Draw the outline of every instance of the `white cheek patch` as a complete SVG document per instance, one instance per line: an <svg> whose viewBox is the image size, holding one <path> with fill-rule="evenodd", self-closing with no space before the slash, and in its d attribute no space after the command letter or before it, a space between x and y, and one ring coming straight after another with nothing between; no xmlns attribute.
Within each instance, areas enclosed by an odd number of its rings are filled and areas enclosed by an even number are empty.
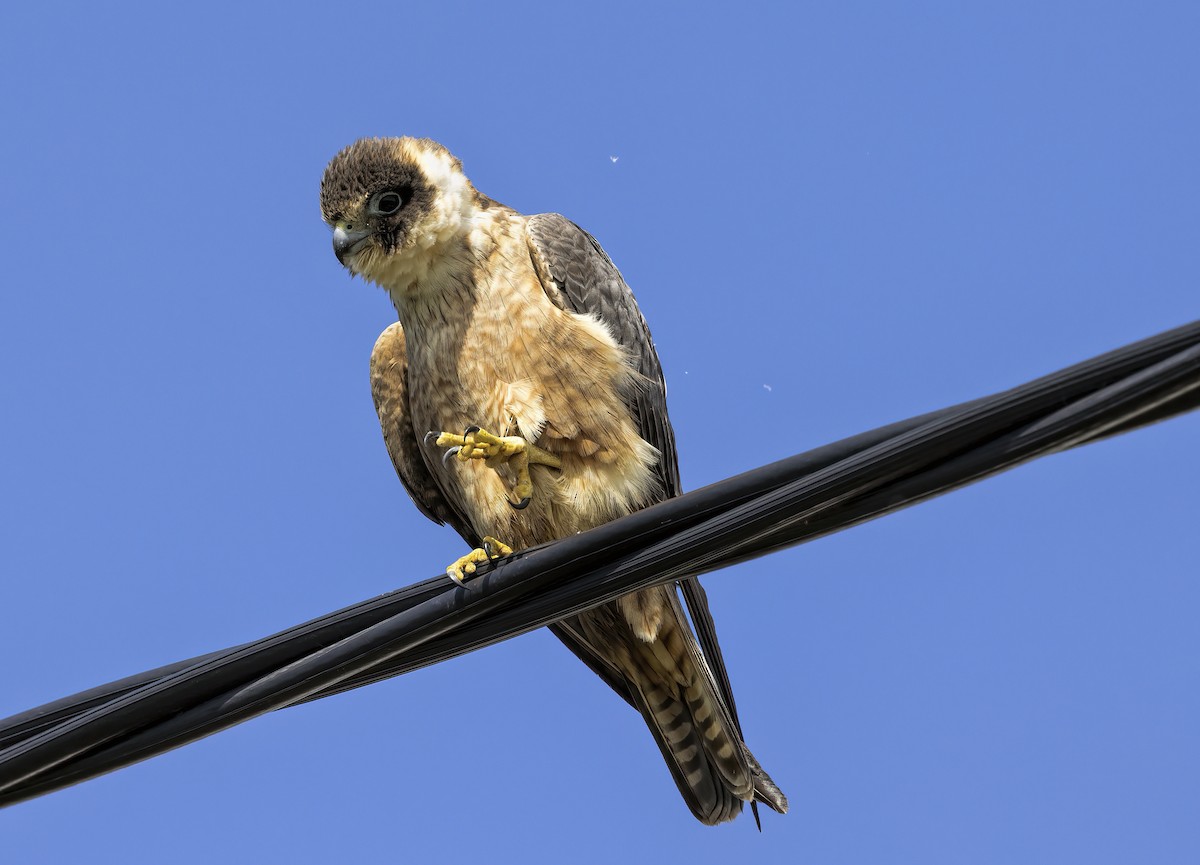
<svg viewBox="0 0 1200 865"><path fill-rule="evenodd" d="M418 247L429 248L447 241L460 232L474 210L474 198L473 191L467 179L450 155L444 152L410 148L409 155L417 163L426 179L435 191L430 212L422 218L419 228L412 234L412 240Z"/></svg>

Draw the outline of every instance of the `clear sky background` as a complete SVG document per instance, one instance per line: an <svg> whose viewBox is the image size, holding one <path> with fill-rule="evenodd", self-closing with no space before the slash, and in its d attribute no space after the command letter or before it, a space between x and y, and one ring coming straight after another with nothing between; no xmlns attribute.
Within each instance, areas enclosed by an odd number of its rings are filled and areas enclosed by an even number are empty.
<svg viewBox="0 0 1200 865"><path fill-rule="evenodd" d="M7 5L1 17L0 572L3 588L1 716L179 658L240 643L436 573L461 550L457 536L419 516L393 475L370 403L366 360L375 337L395 316L384 294L340 270L316 204L324 163L359 135L421 134L444 141L482 192L527 213L560 210L599 237L637 293L662 353L687 489L871 427L1005 388L1200 316L1200 7L1193 3L459 4L355 4ZM1200 861L1199 417L1192 416L1036 463L893 517L707 578L749 743L791 798L792 814L706 829L689 816L642 722L545 631L351 694L276 713L102 779L0 812L0 861L16 863L497 862L1127 863Z"/></svg>

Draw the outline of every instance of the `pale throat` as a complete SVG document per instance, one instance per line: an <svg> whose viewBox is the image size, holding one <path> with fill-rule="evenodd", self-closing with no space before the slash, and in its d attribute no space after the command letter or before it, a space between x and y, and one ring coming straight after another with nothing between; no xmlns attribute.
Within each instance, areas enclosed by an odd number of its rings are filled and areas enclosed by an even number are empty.
<svg viewBox="0 0 1200 865"><path fill-rule="evenodd" d="M442 233L432 242L415 244L381 261L375 261L369 278L387 291L409 340L423 341L435 331L447 328L464 329L470 321L481 291L477 281L480 262L487 259L487 247L492 244L487 231L493 219L490 215L477 212L459 222L456 231Z"/></svg>
<svg viewBox="0 0 1200 865"><path fill-rule="evenodd" d="M410 284L401 290L387 290L408 340L420 344L426 343L445 330L463 332L471 320L479 291L467 274L440 274L433 278Z"/></svg>

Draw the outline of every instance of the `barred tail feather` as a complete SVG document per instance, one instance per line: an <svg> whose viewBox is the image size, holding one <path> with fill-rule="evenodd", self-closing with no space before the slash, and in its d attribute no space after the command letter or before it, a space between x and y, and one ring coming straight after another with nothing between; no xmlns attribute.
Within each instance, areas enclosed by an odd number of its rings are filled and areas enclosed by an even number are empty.
<svg viewBox="0 0 1200 865"><path fill-rule="evenodd" d="M712 710L711 702L693 685L680 694L672 684L656 684L635 693L635 702L648 724L681 795L696 818L705 824L712 825L733 819L741 812L744 800L752 798L753 780L741 743L732 738Z"/></svg>
<svg viewBox="0 0 1200 865"><path fill-rule="evenodd" d="M742 810L745 802L761 801L782 814L787 810L787 799L743 744L736 722L718 695L714 681L675 596L659 588L646 591L659 596L638 599L663 613L654 639L641 639L626 619L626 611L616 602L561 621L554 630L568 646L632 703L643 716L688 807L697 819L709 826L734 819Z"/></svg>

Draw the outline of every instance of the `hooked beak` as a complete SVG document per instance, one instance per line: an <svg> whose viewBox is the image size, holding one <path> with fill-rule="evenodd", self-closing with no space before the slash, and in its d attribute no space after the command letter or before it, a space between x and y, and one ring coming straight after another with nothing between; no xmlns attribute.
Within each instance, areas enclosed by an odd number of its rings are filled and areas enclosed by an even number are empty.
<svg viewBox="0 0 1200 865"><path fill-rule="evenodd" d="M368 239L372 236L373 232L368 229L354 229L339 223L334 229L333 236L333 250L340 263L346 266L346 258L350 255Z"/></svg>

